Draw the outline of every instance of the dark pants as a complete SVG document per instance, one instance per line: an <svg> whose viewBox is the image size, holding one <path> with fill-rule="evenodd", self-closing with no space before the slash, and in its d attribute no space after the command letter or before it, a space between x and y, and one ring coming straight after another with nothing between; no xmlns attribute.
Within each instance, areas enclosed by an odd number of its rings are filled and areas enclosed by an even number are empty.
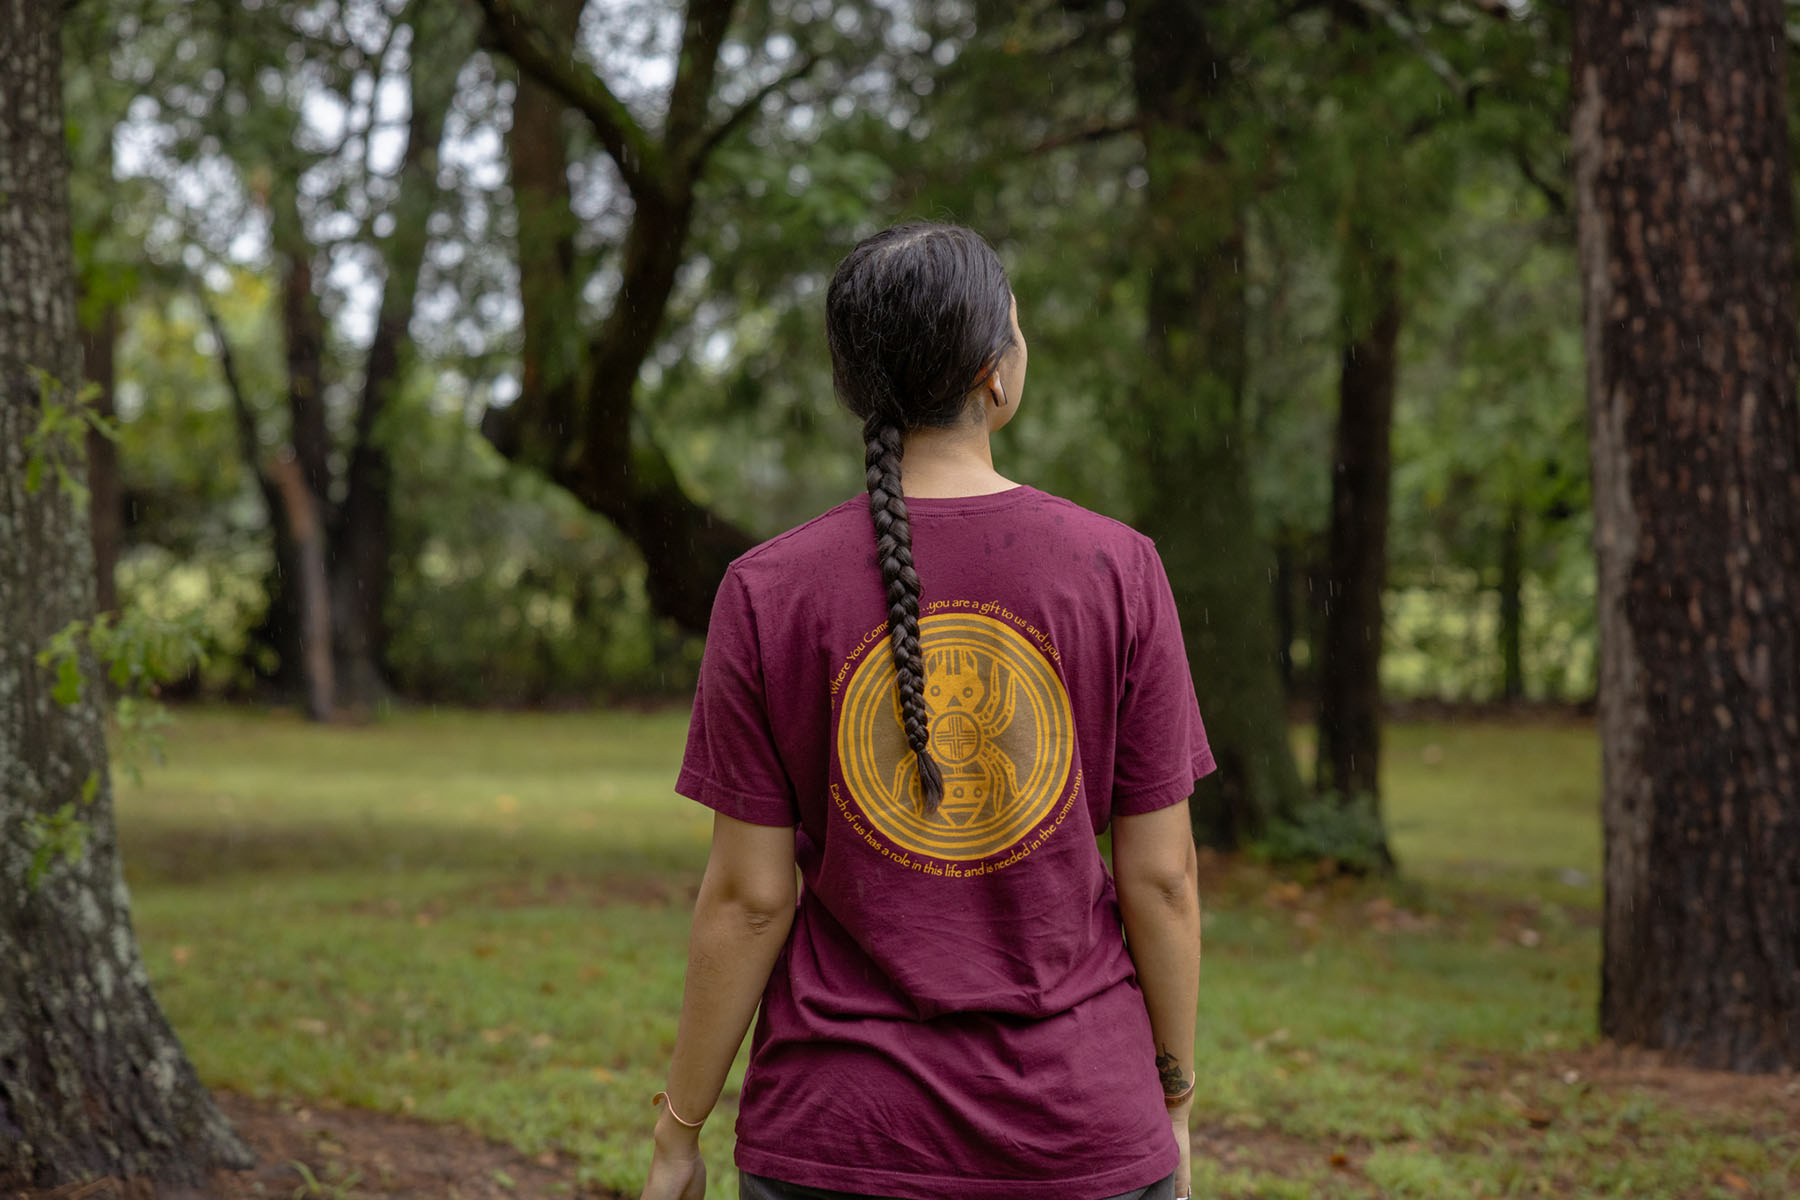
<svg viewBox="0 0 1800 1200"><path fill-rule="evenodd" d="M740 1200L881 1200L883 1198L833 1190L804 1187L740 1171ZM1175 1200L1174 1174L1167 1177L1147 1187L1112 1197L1106 1200ZM1083 1200L1083 1198L1054 1195L1048 1185L1045 1190L1045 1200ZM956 1200L948 1196L945 1200Z"/></svg>

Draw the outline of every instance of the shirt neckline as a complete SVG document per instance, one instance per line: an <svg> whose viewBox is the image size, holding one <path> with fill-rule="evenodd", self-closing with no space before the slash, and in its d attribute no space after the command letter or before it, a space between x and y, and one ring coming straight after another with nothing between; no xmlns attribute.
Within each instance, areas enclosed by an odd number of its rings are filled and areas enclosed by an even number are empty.
<svg viewBox="0 0 1800 1200"><path fill-rule="evenodd" d="M999 491L968 496L934 497L904 497L909 513L946 513L957 514L991 510L1007 506L1037 491L1030 484L1019 484Z"/></svg>

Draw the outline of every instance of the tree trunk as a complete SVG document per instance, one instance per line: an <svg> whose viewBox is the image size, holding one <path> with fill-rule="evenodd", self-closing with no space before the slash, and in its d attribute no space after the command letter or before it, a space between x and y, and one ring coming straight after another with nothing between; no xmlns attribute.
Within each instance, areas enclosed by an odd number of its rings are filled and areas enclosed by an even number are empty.
<svg viewBox="0 0 1800 1200"><path fill-rule="evenodd" d="M257 646L273 650L277 664L272 671L256 670L281 693L304 693L306 683L302 634L304 619L297 582L302 576L300 551L287 521L285 506L280 492L266 468L257 419L236 368L236 357L222 321L202 290L201 299L205 316L216 345L221 373L232 408L240 465L257 483L272 536L273 563L263 582L269 605L260 623L249 632L250 656L255 663Z"/></svg>
<svg viewBox="0 0 1800 1200"><path fill-rule="evenodd" d="M412 41L417 50L409 80L411 110L394 205L395 229L381 247L386 270L373 340L365 359L362 390L341 503L331 530L329 562L336 704L358 708L378 703L389 695L386 665L388 630L385 611L391 578L392 472L384 420L399 383L428 239L427 226L438 196L438 144L466 47L460 13L451 10L447 29L426 22L433 13L417 8Z"/></svg>
<svg viewBox="0 0 1800 1200"><path fill-rule="evenodd" d="M608 312L588 337L582 354L572 355L569 320L581 282L572 275L573 253L561 240L576 226L569 203L560 117L563 106L550 97L552 80L539 78L544 90L521 86L508 147L519 205L521 294L526 315L521 397L511 406L486 413L481 430L505 457L541 471L589 509L612 521L643 557L651 606L693 633L705 633L714 592L727 564L754 544L749 535L691 498L634 409L636 381L659 336L686 245L695 206L695 187L713 139L705 128L720 44L736 7L733 0L689 0L679 64L660 141L637 126L621 106L586 112L604 137L650 145L661 168L654 172L634 154L609 150L633 194L633 215L619 252L620 281ZM560 0L539 32L545 41L567 45L580 4ZM484 0L490 35L505 41L518 24L509 3Z"/></svg>
<svg viewBox="0 0 1800 1200"><path fill-rule="evenodd" d="M1522 525L1524 520L1523 506L1516 500L1509 505L1501 538L1499 602L1499 635L1503 672L1502 697L1508 703L1517 703L1524 698L1522 650L1523 640L1523 570L1524 558Z"/></svg>
<svg viewBox="0 0 1800 1200"><path fill-rule="evenodd" d="M278 210L274 220L281 271L281 312L287 371L290 430L289 436L303 480L321 506L332 503L330 462L331 438L326 417L324 390L325 329L313 287L312 248L301 233L297 211L283 216Z"/></svg>
<svg viewBox="0 0 1800 1200"><path fill-rule="evenodd" d="M1246 369L1242 215L1226 151L1205 123L1230 75L1211 48L1201 0L1144 0L1133 14L1133 74L1148 170L1146 249L1152 256L1146 312L1146 356L1139 383L1139 424L1128 430L1140 468L1139 526L1157 541L1180 611L1200 703L1220 770L1196 794L1193 811L1196 836L1211 845L1233 847L1260 835L1273 818L1296 812L1304 791L1288 740L1270 581L1274 558L1254 519L1242 409Z"/></svg>
<svg viewBox="0 0 1800 1200"><path fill-rule="evenodd" d="M1294 592L1295 586L1294 553L1291 538L1279 535L1275 541L1273 588L1278 670L1285 702L1292 703L1297 695L1299 682L1293 659L1292 649L1298 634Z"/></svg>
<svg viewBox="0 0 1800 1200"><path fill-rule="evenodd" d="M1800 431L1796 417L1792 178L1786 128L1786 44L1780 0L1585 0L1575 5L1574 129L1586 322L1601 635L1600 722L1604 754L1605 905L1600 1025L1607 1037L1657 1048L1698 1065L1762 1072L1800 1064L1800 663Z"/></svg>
<svg viewBox="0 0 1800 1200"><path fill-rule="evenodd" d="M60 5L28 0L0 0L0 196L5 196L6 232L0 239L0 614L0 897L0 1136L0 1189L61 1186L99 1175L149 1177L197 1186L210 1168L252 1161L197 1079L153 998L134 938L118 856L97 663L84 655L85 686L73 704L52 697L53 678L35 658L65 624L93 615L93 552L85 517L51 471L29 488L26 443L45 404L72 404L82 361L75 313L59 53ZM73 833L71 858L39 856L40 836L58 825ZM82 469L80 443L72 440L38 450L77 475Z"/></svg>
<svg viewBox="0 0 1800 1200"><path fill-rule="evenodd" d="M1370 248L1367 231L1354 222L1346 245L1345 306L1348 341L1342 351L1327 556L1328 572L1319 676L1317 791L1346 806L1368 806L1379 821L1379 763L1381 728L1381 662L1391 466L1390 439L1396 381L1400 307L1398 265L1392 256ZM1394 863L1384 834L1377 855L1390 870Z"/></svg>
<svg viewBox="0 0 1800 1200"><path fill-rule="evenodd" d="M96 608L99 613L117 612L116 566L124 541L124 514L118 450L112 439L92 430L86 436L87 482L90 494L89 518L94 551ZM115 417L115 350L118 332L117 306L108 302L93 327L82 329L83 372L86 382L98 388L90 407L105 420Z"/></svg>
<svg viewBox="0 0 1800 1200"><path fill-rule="evenodd" d="M287 372L288 437L302 480L314 498L310 510L324 519L330 515L330 437L324 402L324 326L312 285L311 250L303 235L292 189L279 190L269 206L280 275L280 315ZM257 475L268 511L272 535L273 565L264 582L269 604L262 621L251 633L251 642L273 649L277 665L267 676L280 693L304 696L310 712L320 711L316 688L317 673L308 662L308 605L302 589L307 567L302 542L288 522L293 509L267 470L259 445L253 436L248 445L258 453L244 464ZM241 426L249 409L247 399L232 382ZM223 347L224 332L214 325Z"/></svg>
<svg viewBox="0 0 1800 1200"><path fill-rule="evenodd" d="M297 598L300 615L300 645L308 712L315 721L329 721L333 715L336 695L329 583L321 518L315 496L307 485L297 455L287 450L266 469L279 498L283 524L293 537L298 573L284 580L284 587Z"/></svg>
<svg viewBox="0 0 1800 1200"><path fill-rule="evenodd" d="M579 296L576 281L575 219L570 200L564 125L565 107L556 94L528 74L520 72L507 144L518 229L518 260L522 314L521 390L511 427L519 436L543 442L526 450L514 445L510 453L551 463L577 431L580 379ZM584 0L557 0L547 19L559 39L573 41Z"/></svg>

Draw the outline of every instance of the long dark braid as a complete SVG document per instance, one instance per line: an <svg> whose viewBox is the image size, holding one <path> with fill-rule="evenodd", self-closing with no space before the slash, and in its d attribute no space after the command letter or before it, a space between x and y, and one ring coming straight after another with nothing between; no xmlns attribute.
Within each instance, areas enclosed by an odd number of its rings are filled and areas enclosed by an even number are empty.
<svg viewBox="0 0 1800 1200"><path fill-rule="evenodd" d="M878 414L864 421L868 491L887 603L891 646L896 668L896 680L907 741L917 756L922 808L926 817L936 813L943 795L942 773L929 751L929 716L924 701L925 673L918 628L920 581L912 562L910 523L901 487L900 464L903 453L902 430Z"/></svg>
<svg viewBox="0 0 1800 1200"><path fill-rule="evenodd" d="M943 795L942 771L929 752L930 733L919 625L921 582L913 564L911 530L900 477L905 434L920 427L948 427L971 417L970 393L1013 344L1010 286L996 253L978 234L960 226L918 222L887 229L859 243L837 267L827 293L827 328L835 389L846 406L863 421L870 508L886 601L905 739L917 756L923 814L936 814Z"/></svg>

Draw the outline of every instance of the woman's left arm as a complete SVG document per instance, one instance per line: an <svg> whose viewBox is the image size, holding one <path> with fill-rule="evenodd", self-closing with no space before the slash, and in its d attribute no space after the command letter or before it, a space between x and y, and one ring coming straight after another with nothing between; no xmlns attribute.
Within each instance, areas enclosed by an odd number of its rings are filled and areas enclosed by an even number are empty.
<svg viewBox="0 0 1800 1200"><path fill-rule="evenodd" d="M793 922L797 894L793 827L752 824L716 813L710 855L695 904L683 1001L667 1086L670 1107L687 1121L701 1121L714 1107ZM647 1195L686 1196L685 1184L698 1160L698 1131L673 1120L666 1106L656 1119L654 1158ZM677 1183L673 1190L657 1189L659 1179Z"/></svg>

